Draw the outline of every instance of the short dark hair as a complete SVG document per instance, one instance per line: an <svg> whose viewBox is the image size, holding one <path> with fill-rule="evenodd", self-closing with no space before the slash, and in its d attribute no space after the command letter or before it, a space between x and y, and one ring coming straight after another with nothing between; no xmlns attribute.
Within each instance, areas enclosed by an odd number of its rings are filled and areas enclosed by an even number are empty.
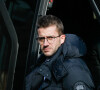
<svg viewBox="0 0 100 90"><path fill-rule="evenodd" d="M60 35L64 33L64 27L62 22L58 17L51 15L43 15L45 16L40 16L39 20L38 18L37 27L40 28L44 28L54 25L56 25L57 29L58 27L58 32Z"/></svg>

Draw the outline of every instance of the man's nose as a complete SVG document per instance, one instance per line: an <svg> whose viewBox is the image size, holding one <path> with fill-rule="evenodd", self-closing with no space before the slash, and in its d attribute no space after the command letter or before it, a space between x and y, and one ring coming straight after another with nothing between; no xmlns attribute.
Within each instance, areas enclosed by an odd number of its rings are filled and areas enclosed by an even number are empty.
<svg viewBox="0 0 100 90"><path fill-rule="evenodd" d="M45 46L49 45L48 41L49 40L45 39L43 45Z"/></svg>

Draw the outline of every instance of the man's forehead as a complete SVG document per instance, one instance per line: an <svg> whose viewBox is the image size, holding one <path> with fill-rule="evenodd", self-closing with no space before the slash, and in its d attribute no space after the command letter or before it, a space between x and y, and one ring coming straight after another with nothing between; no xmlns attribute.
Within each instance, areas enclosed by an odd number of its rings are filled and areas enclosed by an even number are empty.
<svg viewBox="0 0 100 90"><path fill-rule="evenodd" d="M41 35L41 34L44 35L50 35L51 36L57 34L58 36L58 31L56 26L49 26L51 27L43 28L39 28L38 30L38 34Z"/></svg>
<svg viewBox="0 0 100 90"><path fill-rule="evenodd" d="M56 30L57 28L57 26L55 25L51 25L47 27L41 27L37 29L39 30L44 29L45 30L49 30L53 29Z"/></svg>

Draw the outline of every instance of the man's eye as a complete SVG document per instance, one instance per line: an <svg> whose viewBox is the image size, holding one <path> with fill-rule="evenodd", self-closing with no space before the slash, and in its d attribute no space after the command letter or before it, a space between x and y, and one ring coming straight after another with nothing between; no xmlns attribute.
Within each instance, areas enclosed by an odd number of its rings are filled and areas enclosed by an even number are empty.
<svg viewBox="0 0 100 90"><path fill-rule="evenodd" d="M51 40L55 37L49 36L51 37L46 37L50 40Z"/></svg>
<svg viewBox="0 0 100 90"><path fill-rule="evenodd" d="M40 37L37 39L42 40L46 39L44 38L46 37Z"/></svg>

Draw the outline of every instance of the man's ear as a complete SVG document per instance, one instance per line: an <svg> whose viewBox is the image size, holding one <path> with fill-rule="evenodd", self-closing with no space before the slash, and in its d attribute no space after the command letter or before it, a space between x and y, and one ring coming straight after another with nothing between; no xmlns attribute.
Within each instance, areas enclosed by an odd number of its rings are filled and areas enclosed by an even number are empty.
<svg viewBox="0 0 100 90"><path fill-rule="evenodd" d="M66 37L64 34L60 36L61 38L61 44L63 44L65 40L65 36Z"/></svg>

